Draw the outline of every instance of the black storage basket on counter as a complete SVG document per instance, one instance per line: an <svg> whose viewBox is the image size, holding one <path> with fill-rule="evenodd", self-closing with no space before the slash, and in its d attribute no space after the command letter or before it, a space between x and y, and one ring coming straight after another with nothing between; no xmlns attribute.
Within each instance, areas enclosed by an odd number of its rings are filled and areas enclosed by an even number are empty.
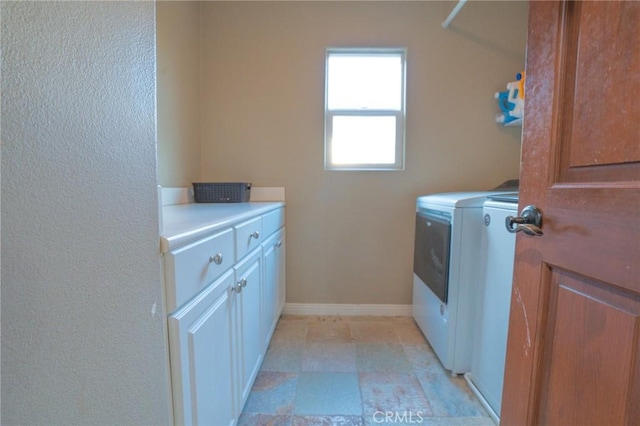
<svg viewBox="0 0 640 426"><path fill-rule="evenodd" d="M229 182L216 182L214 183L193 183L194 197L196 203L235 203L248 202L250 198L251 183Z"/></svg>

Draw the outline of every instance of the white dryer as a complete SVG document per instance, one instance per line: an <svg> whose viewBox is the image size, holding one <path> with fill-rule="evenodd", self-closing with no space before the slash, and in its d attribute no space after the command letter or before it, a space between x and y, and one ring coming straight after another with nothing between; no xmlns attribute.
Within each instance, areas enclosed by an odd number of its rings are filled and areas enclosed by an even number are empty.
<svg viewBox="0 0 640 426"><path fill-rule="evenodd" d="M515 255L515 233L508 231L505 222L508 216L518 216L518 194L514 193L490 197L483 205L483 224L481 238L481 248L484 258L478 296L478 315L475 327L475 338L471 370L465 376L471 388L496 421L499 421L504 377L505 361Z"/></svg>
<svg viewBox="0 0 640 426"><path fill-rule="evenodd" d="M482 207L488 196L498 193L494 191L481 192L463 192L436 194L418 197L417 202L414 261L413 292L413 316L445 368L456 374L468 372L471 368L476 309L481 267L481 234L483 226Z"/></svg>

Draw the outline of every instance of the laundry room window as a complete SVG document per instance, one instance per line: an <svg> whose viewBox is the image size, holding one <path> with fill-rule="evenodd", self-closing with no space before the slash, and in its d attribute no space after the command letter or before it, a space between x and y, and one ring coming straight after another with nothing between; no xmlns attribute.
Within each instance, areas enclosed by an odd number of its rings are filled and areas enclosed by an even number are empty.
<svg viewBox="0 0 640 426"><path fill-rule="evenodd" d="M325 170L404 170L405 85L406 50L398 48L329 48L326 53L325 110Z"/></svg>

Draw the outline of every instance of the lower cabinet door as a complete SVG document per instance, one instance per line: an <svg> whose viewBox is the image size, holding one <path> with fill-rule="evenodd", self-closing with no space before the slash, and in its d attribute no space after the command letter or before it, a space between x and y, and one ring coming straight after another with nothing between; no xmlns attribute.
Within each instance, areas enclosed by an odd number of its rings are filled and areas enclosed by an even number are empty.
<svg viewBox="0 0 640 426"><path fill-rule="evenodd" d="M267 349L274 327L277 304L277 295L278 287L277 283L278 265L277 239L278 235L274 235L267 240L263 245L263 268L264 272L263 277L262 317L261 321L263 346L265 350Z"/></svg>
<svg viewBox="0 0 640 426"><path fill-rule="evenodd" d="M234 396L232 365L232 315L234 271L230 270L193 300L169 317L169 337L175 424L189 425L233 425L235 420L236 402Z"/></svg>
<svg viewBox="0 0 640 426"><path fill-rule="evenodd" d="M270 341L283 305L284 299L284 227L267 240L263 245L263 268L264 272L263 277L262 322L262 336L264 343L264 350L266 351Z"/></svg>
<svg viewBox="0 0 640 426"><path fill-rule="evenodd" d="M274 322L277 323L278 319L284 308L286 297L286 230L284 226L279 232L279 237L276 245L277 249L277 290L276 309Z"/></svg>
<svg viewBox="0 0 640 426"><path fill-rule="evenodd" d="M236 267L236 285L241 285L243 290L235 295L236 316L238 320L237 325L237 343L240 372L240 411L245 403L262 362L264 352L264 348L261 336L261 287L262 283L261 274L261 250L257 249Z"/></svg>

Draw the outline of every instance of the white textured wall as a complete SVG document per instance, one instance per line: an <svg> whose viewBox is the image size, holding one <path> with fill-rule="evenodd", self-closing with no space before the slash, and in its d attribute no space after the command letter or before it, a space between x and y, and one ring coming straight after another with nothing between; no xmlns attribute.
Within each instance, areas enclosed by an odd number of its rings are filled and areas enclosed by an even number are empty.
<svg viewBox="0 0 640 426"><path fill-rule="evenodd" d="M156 186L155 63L155 4L151 2L2 2L2 126L2 308L2 425L160 425L170 423L168 380L158 242L158 222Z"/></svg>
<svg viewBox="0 0 640 426"><path fill-rule="evenodd" d="M287 302L410 304L416 195L446 191L487 189L519 174L520 129L497 126L493 117L499 110L493 95L524 68L527 14L527 2L468 2L448 31L440 26L456 2L410 1L260 2L208 2L202 5L202 131L202 180L252 181L257 186L285 186L287 194ZM406 170L398 172L348 172L323 170L325 48L345 46L407 46Z"/></svg>

